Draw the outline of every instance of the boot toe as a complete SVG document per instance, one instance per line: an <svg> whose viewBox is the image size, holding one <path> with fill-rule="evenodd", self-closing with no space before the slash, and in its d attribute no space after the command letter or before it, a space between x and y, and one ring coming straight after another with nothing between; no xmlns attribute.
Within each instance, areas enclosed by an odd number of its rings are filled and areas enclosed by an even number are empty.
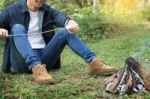
<svg viewBox="0 0 150 99"><path fill-rule="evenodd" d="M113 74L119 71L119 69L113 68L114 69L107 70L102 73L103 75L107 76L108 74L108 76Z"/></svg>
<svg viewBox="0 0 150 99"><path fill-rule="evenodd" d="M118 72L118 69L113 67L106 64L101 60L95 59L96 60L92 60L92 61L89 65L89 69L91 74L101 75L105 75L105 76L114 74L114 73Z"/></svg>
<svg viewBox="0 0 150 99"><path fill-rule="evenodd" d="M37 83L40 84L54 84L55 81L53 79L49 73L48 75L47 69L46 71L45 65L38 65L32 68L33 76L32 80Z"/></svg>
<svg viewBox="0 0 150 99"><path fill-rule="evenodd" d="M89 72L92 74L100 75L107 76L111 75L119 71L119 69L112 67L110 68L98 68L91 71Z"/></svg>
<svg viewBox="0 0 150 99"><path fill-rule="evenodd" d="M50 84L51 85L55 83L56 82L52 79L46 78L37 78L35 79L34 77L33 81L39 84L43 84L48 85Z"/></svg>

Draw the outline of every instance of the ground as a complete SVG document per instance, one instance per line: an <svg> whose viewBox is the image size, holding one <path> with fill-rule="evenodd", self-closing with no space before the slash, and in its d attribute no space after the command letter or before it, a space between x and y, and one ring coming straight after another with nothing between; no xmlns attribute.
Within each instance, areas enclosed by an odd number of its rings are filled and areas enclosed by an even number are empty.
<svg viewBox="0 0 150 99"><path fill-rule="evenodd" d="M105 84L104 79L108 77L104 76L92 77L88 74L88 65L79 57L75 54L67 47L66 47L62 54L62 68L59 70L54 70L49 72L53 77L55 79L56 83L55 85L39 85L31 81L32 74L28 74L14 75L9 74L5 74L0 71L0 99L72 99L125 99L150 99L150 94L143 94L121 95L115 95L105 92ZM150 41L150 35L149 31L141 31L143 32L138 32L130 34L123 35L103 40L100 40L94 43L87 43L87 44L90 48L90 49L96 53L97 57L102 59L107 63L117 68L123 68L125 59L129 56L135 54L139 55L139 62L146 67L150 66L150 52L149 48L150 46L145 47L146 43ZM141 49L141 43L144 47L144 51L142 50ZM0 48L1 50L0 54L2 57L2 47ZM143 53L141 52L139 51L143 51ZM0 60L1 64L2 60Z"/></svg>

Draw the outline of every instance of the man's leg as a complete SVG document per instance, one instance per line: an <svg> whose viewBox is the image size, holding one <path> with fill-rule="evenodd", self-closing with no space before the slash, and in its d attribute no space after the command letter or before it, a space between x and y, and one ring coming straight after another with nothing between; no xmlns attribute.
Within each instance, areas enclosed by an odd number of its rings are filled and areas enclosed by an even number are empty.
<svg viewBox="0 0 150 99"><path fill-rule="evenodd" d="M35 55L33 50L32 49L28 40L28 37L24 35L20 36L22 35L18 36L20 35L16 36L14 36L10 39L12 39L12 43L14 43L12 47L13 47L17 48L15 50L17 50L24 60L26 64L27 65L29 70L31 70L33 66L35 66L39 64L41 64L41 62L39 58ZM22 34L26 34L27 32L23 26L19 24L15 24L17 25L14 25L12 29L12 33L13 35ZM13 52L13 48L11 53L12 55L14 51ZM14 61L12 61L14 64L15 59ZM11 56L12 58L14 57L12 56ZM21 57L17 58L18 59Z"/></svg>
<svg viewBox="0 0 150 99"><path fill-rule="evenodd" d="M26 69L28 68L31 72L32 70L33 75L33 79L35 82L43 84L48 83L53 83L53 79L52 78L47 72L44 65L42 65L41 61L38 56L39 55L36 55L31 47L27 36L23 35L21 37L21 35L19 36L15 36L12 38L11 39L11 52L10 54L11 62L13 69L15 69L14 71L18 72L19 74L20 72L19 68L20 69ZM15 35L21 34L25 34L28 32L25 29L25 27L19 24L17 24L13 26L12 30L12 34ZM19 61L18 61L20 57L16 56L12 56L15 55L16 55L14 50L16 50L22 58L21 58L21 62ZM24 68L22 68L22 64L24 67ZM23 71L25 70L20 70ZM21 63L22 61L23 63ZM24 62L23 61L24 59Z"/></svg>
<svg viewBox="0 0 150 99"><path fill-rule="evenodd" d="M88 63L90 63L91 60L97 57L95 55L92 51L91 53L90 49L75 35L69 34L67 30L64 28L61 29L57 32L56 33L52 39L48 44L46 48L43 50L43 54L41 59L42 61L42 63L47 64L49 68L53 68L49 66L55 65L54 64L57 60L63 50L66 44L67 45L75 52L75 53L81 57Z"/></svg>
<svg viewBox="0 0 150 99"><path fill-rule="evenodd" d="M10 48L11 46L10 51L10 60L13 72L16 73L31 73L31 72L28 68L27 63L26 65L25 61L21 55L16 48L13 41L13 38L10 38L10 44L11 42L10 46L11 44Z"/></svg>
<svg viewBox="0 0 150 99"><path fill-rule="evenodd" d="M42 63L47 64L49 68L51 68L50 66L54 65L54 64L60 55L63 50L65 46L66 45L67 45L78 55L84 59L86 63L89 63L90 67L90 72L93 73L100 74L104 75L111 74L117 71L118 70L105 64L101 61L97 59L96 58L95 54L84 44L86 43L84 43L75 35L73 35L69 33L68 32L64 27L63 29L59 30L54 36L50 42L49 42L47 46L43 51L42 58L41 57Z"/></svg>

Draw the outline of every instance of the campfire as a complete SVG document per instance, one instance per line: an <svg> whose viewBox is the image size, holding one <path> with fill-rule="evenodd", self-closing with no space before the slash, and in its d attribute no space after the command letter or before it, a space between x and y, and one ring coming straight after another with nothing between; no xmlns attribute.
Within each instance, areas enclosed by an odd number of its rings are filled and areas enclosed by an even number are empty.
<svg viewBox="0 0 150 99"><path fill-rule="evenodd" d="M146 92L150 91L150 72L146 71L143 66L140 65L134 58L130 57L128 57L125 62L124 68L117 73L115 74L111 77L107 79L107 84L106 91L112 93L123 94L140 93L148 93Z"/></svg>

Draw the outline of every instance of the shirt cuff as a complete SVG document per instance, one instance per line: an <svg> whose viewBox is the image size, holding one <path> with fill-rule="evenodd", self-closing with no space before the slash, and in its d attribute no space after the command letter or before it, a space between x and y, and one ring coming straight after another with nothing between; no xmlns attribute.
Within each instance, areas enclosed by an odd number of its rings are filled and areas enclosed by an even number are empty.
<svg viewBox="0 0 150 99"><path fill-rule="evenodd" d="M69 21L71 20L75 20L74 19L68 18L67 20L66 18L65 25L66 26L67 26Z"/></svg>

